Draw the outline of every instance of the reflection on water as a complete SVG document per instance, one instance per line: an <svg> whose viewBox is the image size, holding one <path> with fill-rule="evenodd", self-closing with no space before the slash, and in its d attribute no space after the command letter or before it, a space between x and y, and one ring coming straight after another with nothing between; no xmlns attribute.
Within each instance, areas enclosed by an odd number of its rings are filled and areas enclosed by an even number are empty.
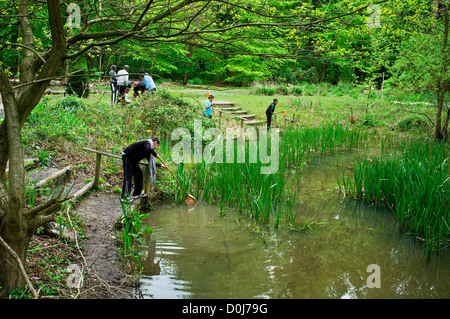
<svg viewBox="0 0 450 319"><path fill-rule="evenodd" d="M397 223L389 211L377 210L364 204L343 200L337 189L337 179L342 169L346 169L352 159L351 153L320 158L302 178L297 201L296 212L298 220L313 217L315 222L326 221L323 225L316 224L311 232L298 232L282 230L256 233L233 219L220 217L216 206L199 203L193 208L182 205L164 205L152 211L146 222L154 231L145 250L141 251L142 263L145 269L142 277L140 291L145 298L381 298L448 298L450 294L450 254L448 250L441 252L439 257L433 257L430 263L426 264L423 244L400 232ZM366 268L374 263L380 267L381 288L367 288L367 279L370 274ZM229 210L228 217L234 217L234 212Z"/></svg>

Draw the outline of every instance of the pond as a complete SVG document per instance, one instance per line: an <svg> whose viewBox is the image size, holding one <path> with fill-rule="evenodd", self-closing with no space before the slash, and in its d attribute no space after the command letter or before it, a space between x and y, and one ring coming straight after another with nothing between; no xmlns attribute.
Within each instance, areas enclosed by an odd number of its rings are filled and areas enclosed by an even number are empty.
<svg viewBox="0 0 450 319"><path fill-rule="evenodd" d="M446 249L426 263L424 245L410 235L400 232L399 225L390 211L343 199L338 189L337 180L342 170L347 171L358 152L340 152L334 155L319 157L302 176L298 192L296 207L296 221L312 220L311 230L297 231L281 227L277 230L264 227L255 227L253 222L238 220L233 210L227 211L226 216L220 216L218 206L199 203L193 207L182 205L164 204L151 211L145 223L155 231L148 239L148 245L140 253L144 270L140 283L139 293L142 297L158 299L199 298L205 299L264 298L276 299L327 298L337 299L344 298L450 298L450 251ZM379 266L379 287L368 288L368 279L373 272L369 265Z"/></svg>

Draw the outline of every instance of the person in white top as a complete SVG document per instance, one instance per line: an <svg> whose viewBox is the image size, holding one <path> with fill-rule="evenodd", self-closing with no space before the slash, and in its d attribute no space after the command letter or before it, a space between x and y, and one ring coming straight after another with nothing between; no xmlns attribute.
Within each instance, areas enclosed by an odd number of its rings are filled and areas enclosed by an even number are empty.
<svg viewBox="0 0 450 319"><path fill-rule="evenodd" d="M123 105L124 103L124 97L128 85L129 75L128 73L129 67L128 65L125 65L123 69L118 72L116 78L117 78L118 96L118 100L122 100Z"/></svg>

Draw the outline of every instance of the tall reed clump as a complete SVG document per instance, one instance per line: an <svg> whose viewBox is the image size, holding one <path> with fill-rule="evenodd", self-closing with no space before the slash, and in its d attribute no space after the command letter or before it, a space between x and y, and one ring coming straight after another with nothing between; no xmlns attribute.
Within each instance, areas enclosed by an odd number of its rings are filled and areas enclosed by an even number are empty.
<svg viewBox="0 0 450 319"><path fill-rule="evenodd" d="M414 235L425 242L426 250L426 259L429 260L434 249L437 253L449 240L450 230L449 226L450 208L450 187L449 148L448 144L436 142L431 140L416 140L399 145L393 156L383 153L381 157L373 160L366 159L355 163L353 180L349 177L342 176L343 185L346 195L379 206L386 206L392 209L400 223L401 229ZM383 145L384 150L392 148L387 146Z"/></svg>
<svg viewBox="0 0 450 319"><path fill-rule="evenodd" d="M306 163L314 159L314 155L321 154L333 154L336 150L349 149L356 147L363 146L368 137L367 132L361 132L360 130L347 128L335 122L326 125L315 127L308 127L288 130L283 133L280 143L280 160L282 164L287 166L302 167L302 163Z"/></svg>
<svg viewBox="0 0 450 319"><path fill-rule="evenodd" d="M141 269L141 265L137 251L136 245L144 245L144 237L145 233L150 232L154 232L150 228L143 225L143 220L150 215L148 214L142 214L138 211L129 203L121 201L123 215L116 225L115 231L121 230L122 242L123 255L125 260L132 259Z"/></svg>
<svg viewBox="0 0 450 319"><path fill-rule="evenodd" d="M237 162L236 158L237 150L237 144L234 145L234 162L226 161L222 163L206 163L205 160L196 164L178 164L178 178L185 188L191 190L196 198L206 202L218 204L222 212L227 208L234 208L240 216L246 216L260 222L278 227L281 223L293 226L295 219L295 203L297 194L292 175L301 173L297 170L302 168L317 154L333 152L336 148L356 146L362 140L360 132L346 129L339 125L331 124L317 128L303 128L287 131L280 136L279 147L279 157L276 157L278 169L271 174L263 174L261 170L271 164L262 163L259 156L256 161L250 161L250 141L245 142L245 161ZM176 197L179 202L183 200L185 195L179 187ZM271 150L270 144L266 149Z"/></svg>
<svg viewBox="0 0 450 319"><path fill-rule="evenodd" d="M226 208L234 208L240 216L246 216L263 223L277 226L283 221L290 223L294 220L295 191L287 184L288 179L285 177L290 173L282 168L272 174L261 174L261 168L268 166L259 160L252 164L247 160L243 163L214 163L207 163L204 158L201 163L191 164L179 164L177 174L180 181L186 188L191 190L196 198L208 203L215 203L219 205L222 214ZM185 195L180 188L176 197L181 203ZM249 150L246 146L246 158L248 159Z"/></svg>

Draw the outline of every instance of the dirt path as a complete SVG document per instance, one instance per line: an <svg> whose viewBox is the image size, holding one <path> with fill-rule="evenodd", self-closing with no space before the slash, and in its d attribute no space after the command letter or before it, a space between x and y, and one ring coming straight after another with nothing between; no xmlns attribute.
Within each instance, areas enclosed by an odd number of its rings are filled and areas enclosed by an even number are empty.
<svg viewBox="0 0 450 319"><path fill-rule="evenodd" d="M117 239L114 233L114 224L122 214L122 210L119 200L119 195L105 192L91 192L74 208L85 221L85 233L88 239L82 239L80 243L82 246L82 252L86 260L88 272L85 278L84 284L80 298L87 298L114 299L118 298L123 299L132 298L132 288L130 284L132 277L126 274L125 270L121 266L121 260L117 243Z"/></svg>

